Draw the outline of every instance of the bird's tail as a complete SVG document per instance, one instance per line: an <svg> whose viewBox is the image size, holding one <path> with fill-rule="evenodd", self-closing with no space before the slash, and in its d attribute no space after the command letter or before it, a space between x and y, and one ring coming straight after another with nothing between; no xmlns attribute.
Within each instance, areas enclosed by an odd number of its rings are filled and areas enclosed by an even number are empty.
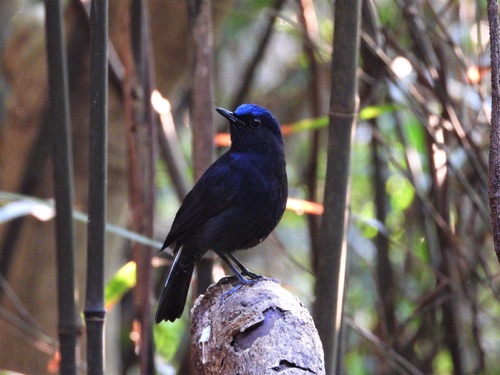
<svg viewBox="0 0 500 375"><path fill-rule="evenodd" d="M172 322L181 316L185 305L191 279L194 268L194 261L183 262L182 255L182 248L177 253L158 304L158 307L155 318L156 324L163 320Z"/></svg>

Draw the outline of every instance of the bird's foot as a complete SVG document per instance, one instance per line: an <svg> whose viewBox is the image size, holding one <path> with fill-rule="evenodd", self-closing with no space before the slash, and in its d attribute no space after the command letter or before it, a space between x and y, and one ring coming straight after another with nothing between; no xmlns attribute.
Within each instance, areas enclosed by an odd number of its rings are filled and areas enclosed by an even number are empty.
<svg viewBox="0 0 500 375"><path fill-rule="evenodd" d="M238 284L229 290L223 293L221 297L223 298L223 299L228 297L236 292L246 285L252 285L256 283L261 280L265 279L262 275L253 274L253 278L249 279L243 278L238 278L239 282ZM246 275L250 277L252 276L248 275Z"/></svg>
<svg viewBox="0 0 500 375"><path fill-rule="evenodd" d="M239 283L235 286L229 290L223 293L222 292L221 298L224 299L230 296L235 293L243 287L243 286L248 285L252 285L257 283L261 281L268 280L278 284L282 284L277 279L273 278L271 278L256 274L249 272L252 274L250 275L245 273L241 273L246 275L247 276L251 278L250 279L242 278L238 278ZM232 278L234 277L229 277Z"/></svg>
<svg viewBox="0 0 500 375"><path fill-rule="evenodd" d="M227 291L223 293L222 292L221 298L224 299L230 296L239 290L245 284L239 283L239 284Z"/></svg>

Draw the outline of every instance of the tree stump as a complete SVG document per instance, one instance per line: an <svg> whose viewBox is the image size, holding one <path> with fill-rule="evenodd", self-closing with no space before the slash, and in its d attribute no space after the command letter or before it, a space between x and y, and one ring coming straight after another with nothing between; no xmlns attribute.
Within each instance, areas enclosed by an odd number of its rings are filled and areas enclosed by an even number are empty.
<svg viewBox="0 0 500 375"><path fill-rule="evenodd" d="M311 316L303 304L273 279L262 278L250 285L240 285L236 277L222 278L217 284L210 286L205 295L201 295L195 302L192 312L192 359L202 375L226 374L259 374L325 374L323 349Z"/></svg>

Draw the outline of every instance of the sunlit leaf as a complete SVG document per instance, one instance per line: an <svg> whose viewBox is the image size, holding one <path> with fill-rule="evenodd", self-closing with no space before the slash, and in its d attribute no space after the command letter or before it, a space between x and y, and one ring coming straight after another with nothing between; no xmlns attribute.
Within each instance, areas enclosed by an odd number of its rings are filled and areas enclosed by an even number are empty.
<svg viewBox="0 0 500 375"><path fill-rule="evenodd" d="M186 324L185 319L179 319L172 323L168 322L169 323L161 322L163 323L153 325L153 334L156 352L160 354L165 361L171 361L179 346L182 339L183 334L185 334Z"/></svg>
<svg viewBox="0 0 500 375"><path fill-rule="evenodd" d="M366 202L361 209L356 222L359 229L365 238L372 238L376 236L379 231L380 223L377 222L374 217L374 206L373 202Z"/></svg>
<svg viewBox="0 0 500 375"><path fill-rule="evenodd" d="M359 116L361 120L368 120L376 118L384 114L396 111L400 107L396 105L391 103L392 104L386 104L374 106L368 106L363 108L360 112Z"/></svg>
<svg viewBox="0 0 500 375"><path fill-rule="evenodd" d="M346 373L353 375L369 375L370 373L366 368L365 361L361 360L364 358L358 353L350 352L345 356L344 360L346 369Z"/></svg>
<svg viewBox="0 0 500 375"><path fill-rule="evenodd" d="M453 373L453 363L450 352L448 351L443 350L438 353L434 359L433 364L433 373L437 375L448 375Z"/></svg>
<svg viewBox="0 0 500 375"><path fill-rule="evenodd" d="M391 204L395 210L404 210L410 206L413 201L415 194L414 188L408 180L404 177L398 174L393 174L388 178L386 185L386 189L388 194L390 198Z"/></svg>
<svg viewBox="0 0 500 375"><path fill-rule="evenodd" d="M131 261L120 268L106 285L105 290L105 299L106 309L109 310L122 298L124 294L134 287L136 283L136 263Z"/></svg>
<svg viewBox="0 0 500 375"><path fill-rule="evenodd" d="M406 136L407 141L409 145L416 149L419 154L426 154L427 152L425 140L425 135L426 131L424 127L421 123L416 117L412 116L408 116L405 120L404 125L402 128Z"/></svg>
<svg viewBox="0 0 500 375"><path fill-rule="evenodd" d="M308 119L304 119L294 123L285 125L282 126L282 131L284 135L288 134L302 131L313 130L322 128L327 127L328 123L328 116L314 118Z"/></svg>

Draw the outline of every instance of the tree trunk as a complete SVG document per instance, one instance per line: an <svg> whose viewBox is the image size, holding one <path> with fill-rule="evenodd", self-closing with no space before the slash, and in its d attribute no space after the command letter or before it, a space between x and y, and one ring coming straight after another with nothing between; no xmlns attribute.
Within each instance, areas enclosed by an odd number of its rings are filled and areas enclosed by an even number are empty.
<svg viewBox="0 0 500 375"><path fill-rule="evenodd" d="M202 375L224 374L325 374L323 350L318 334L311 317L304 305L277 282L271 279L264 278L249 286L239 284L236 277L228 277L211 286L205 295L200 296L196 301L192 313L192 360Z"/></svg>

